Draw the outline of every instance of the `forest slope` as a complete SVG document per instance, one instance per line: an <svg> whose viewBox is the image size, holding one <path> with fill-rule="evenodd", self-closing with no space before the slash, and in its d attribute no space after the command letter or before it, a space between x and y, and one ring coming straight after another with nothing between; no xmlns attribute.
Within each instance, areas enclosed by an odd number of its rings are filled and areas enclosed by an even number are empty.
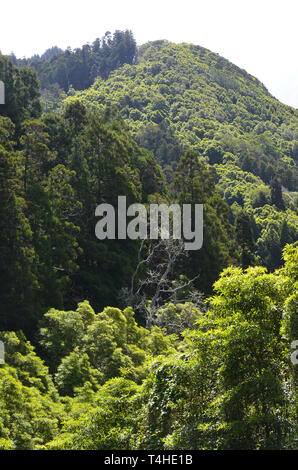
<svg viewBox="0 0 298 470"><path fill-rule="evenodd" d="M115 105L128 124L131 133L139 145L152 151L164 170L170 182L178 162L185 151L189 149L194 150L212 167L218 191L231 208L230 221L237 227L237 219L242 210L249 214L256 261L270 269L276 269L281 264L281 249L287 243L295 242L298 237L297 200L298 174L297 170L298 152L298 111L281 103L271 95L261 82L224 58L201 47L189 44L173 44L167 41L156 41L139 47L137 64L125 65L112 72L107 80L98 78L91 88L76 93L72 91L64 103L79 99L89 108L103 111L106 106Z"/></svg>
<svg viewBox="0 0 298 470"><path fill-rule="evenodd" d="M154 151L157 160L165 165L170 164L179 159L183 147L197 150L205 156L212 165L222 163L226 154L231 153L235 157L229 156L241 168L261 177L268 184L274 175L279 175L282 184L293 192L297 186L298 133L298 111L281 103L269 94L265 87L255 78L220 56L198 46L187 44L175 44L165 41L157 41L140 47L138 54L138 63L134 65L125 65L112 72L107 80L98 78L92 87L75 95L91 107L102 109L107 105L115 104L121 111L138 143Z"/></svg>

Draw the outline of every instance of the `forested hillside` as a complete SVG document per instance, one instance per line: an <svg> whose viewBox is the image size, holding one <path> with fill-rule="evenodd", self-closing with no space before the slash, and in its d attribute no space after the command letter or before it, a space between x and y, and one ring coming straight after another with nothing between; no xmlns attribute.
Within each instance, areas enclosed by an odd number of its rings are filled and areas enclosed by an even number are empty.
<svg viewBox="0 0 298 470"><path fill-rule="evenodd" d="M112 73L107 80L97 79L93 86L79 95L85 103L96 109L103 109L105 105L116 104L128 122L131 130L138 142L154 151L159 162L171 165L180 158L179 144L185 148L190 147L205 155L211 164L222 164L225 154L230 153L239 159L233 161L244 171L248 171L262 178L265 183L269 183L273 176L278 175L281 179L281 183L290 190L295 190L297 183L297 168L293 167L297 159L297 129L298 111L282 104L272 97L259 81L223 58L198 46L183 44L176 45L165 41L159 41L140 46L137 65L125 65Z"/></svg>
<svg viewBox="0 0 298 470"><path fill-rule="evenodd" d="M211 165L218 191L231 209L230 220L238 229L238 243L247 245L244 250L253 252L255 256L249 256L249 262L261 264L271 269L280 267L282 246L298 239L297 199L298 177L297 165L298 157L298 111L282 104L272 97L259 81L223 58L198 46L185 44L175 45L164 40L141 46L138 56L138 64L124 66L113 72L107 80L98 79L91 88L67 99L66 103L78 98L91 109L103 110L105 106L116 105L129 126L131 132L137 143L153 152L157 161L161 164L170 182L173 178L173 173L182 154L189 149L195 150L207 164ZM241 225L250 225L246 231L246 240L243 240Z"/></svg>
<svg viewBox="0 0 298 470"><path fill-rule="evenodd" d="M298 169L298 111L277 101L258 80L220 56L198 46L157 41L137 48L131 31L116 32L74 51L52 48L43 55L28 59L0 56L0 78L5 84L6 104L0 106L0 339L5 344L5 364L0 365L0 449L297 449L297 370L292 343L298 340ZM118 195L126 195L128 204L204 204L204 240L201 250L186 252L177 240L98 240L95 235L95 207L106 202L117 209Z"/></svg>

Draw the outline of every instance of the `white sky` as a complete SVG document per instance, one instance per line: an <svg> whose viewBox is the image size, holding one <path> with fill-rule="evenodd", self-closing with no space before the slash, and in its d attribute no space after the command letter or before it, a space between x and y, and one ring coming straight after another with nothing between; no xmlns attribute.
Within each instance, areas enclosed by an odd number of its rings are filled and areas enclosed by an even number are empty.
<svg viewBox="0 0 298 470"><path fill-rule="evenodd" d="M139 45L149 40L166 39L175 42L189 42L200 45L220 54L257 77L262 81L272 94L285 103L298 108L298 72L297 49L298 25L298 0L121 0L2 0L0 6L0 51L6 55L12 51L19 57L42 53L48 48L56 45L64 49L68 46L75 48L104 35L107 30L112 32L116 29L131 29Z"/></svg>

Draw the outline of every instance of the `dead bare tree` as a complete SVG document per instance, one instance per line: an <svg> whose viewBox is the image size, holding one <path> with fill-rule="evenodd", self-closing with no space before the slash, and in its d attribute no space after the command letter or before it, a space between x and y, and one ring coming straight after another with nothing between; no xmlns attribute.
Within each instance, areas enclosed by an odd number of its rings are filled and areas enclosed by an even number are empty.
<svg viewBox="0 0 298 470"><path fill-rule="evenodd" d="M174 275L174 268L178 260L183 257L187 257L188 253L185 249L183 240L170 239L148 240L142 240L139 250L138 257L138 263L132 277L130 287L122 290L120 296L122 303L133 307L134 311L145 314L146 322L146 327L150 328L154 322L155 315L159 308L167 302L175 303L180 302L191 302L202 304L202 294L193 290L193 283L198 277L188 280L181 276L178 280ZM139 276L143 268L146 270L144 277ZM182 297L186 291L188 295Z"/></svg>

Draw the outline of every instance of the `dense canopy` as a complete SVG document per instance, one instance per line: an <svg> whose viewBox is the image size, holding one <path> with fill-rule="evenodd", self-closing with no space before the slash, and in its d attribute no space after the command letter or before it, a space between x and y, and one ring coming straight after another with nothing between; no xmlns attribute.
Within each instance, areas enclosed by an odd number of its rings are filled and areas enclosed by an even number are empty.
<svg viewBox="0 0 298 470"><path fill-rule="evenodd" d="M73 51L54 48L29 59L0 56L0 78L5 84L6 105L0 105L0 338L5 348L5 363L0 365L0 449L68 450L205 449L297 449L298 395L297 391L298 329L298 111L277 101L258 80L220 56L195 45L156 41L137 47L131 31L117 31ZM204 239L202 249L186 252L178 240L98 240L95 235L95 208L104 202L116 208L119 195L127 197L127 204L204 204Z"/></svg>

